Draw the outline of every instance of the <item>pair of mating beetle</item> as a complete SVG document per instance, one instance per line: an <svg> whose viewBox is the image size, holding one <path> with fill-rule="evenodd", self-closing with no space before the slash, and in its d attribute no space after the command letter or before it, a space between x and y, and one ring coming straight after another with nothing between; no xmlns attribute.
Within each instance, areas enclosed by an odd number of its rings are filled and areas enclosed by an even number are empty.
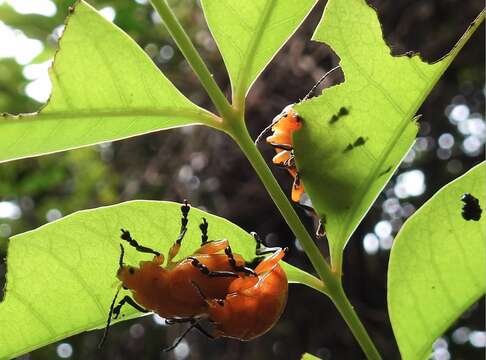
<svg viewBox="0 0 486 360"><path fill-rule="evenodd" d="M257 235L253 233L256 243L256 252L258 256L268 253L273 254L266 258L256 258L256 266L253 270L239 254L233 253L227 239L208 241L208 224L205 218L200 225L201 233L201 247L191 255L179 261L173 261L180 248L187 229L190 206L186 200L181 207L182 216L180 233L168 253L166 265L164 266L164 256L159 252L141 245L134 239L128 231L122 229L121 238L140 252L154 254L152 261L141 261L138 267L127 265L123 262L124 248L122 244L117 275L122 287L131 291L133 298L127 295L115 306L118 290L111 305L104 335L100 343L100 348L105 340L112 318L116 319L120 315L121 307L127 304L142 312L152 311L166 319L167 324L187 323L191 325L174 344L165 351L172 350L193 327L210 338L229 337L241 340L250 340L263 334L273 327L282 313L286 303L288 288L287 276L279 264L288 249L265 247ZM205 318L214 324L214 331L210 334L198 323Z"/></svg>

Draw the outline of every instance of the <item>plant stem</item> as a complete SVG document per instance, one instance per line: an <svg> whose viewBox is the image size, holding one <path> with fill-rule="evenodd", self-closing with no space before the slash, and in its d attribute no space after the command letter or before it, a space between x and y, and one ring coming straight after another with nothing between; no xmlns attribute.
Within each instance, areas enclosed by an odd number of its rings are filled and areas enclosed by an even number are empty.
<svg viewBox="0 0 486 360"><path fill-rule="evenodd" d="M370 360L380 360L381 356L372 341L367 332L356 313L353 306L348 299L344 291L341 282L339 286L331 291L329 290L331 299L342 316L358 342L366 356Z"/></svg>
<svg viewBox="0 0 486 360"><path fill-rule="evenodd" d="M381 359L381 357L345 294L342 285L340 275L332 272L328 264L324 259L318 248L298 217L295 211L272 174L261 154L256 147L248 133L243 121L232 121L231 124L243 124L239 127L233 126L228 132L238 144L252 165L281 213L301 244L314 267L323 281L327 289L327 293L347 323L368 359L377 360Z"/></svg>
<svg viewBox="0 0 486 360"><path fill-rule="evenodd" d="M221 90L213 78L208 68L195 48L187 34L165 0L150 0L152 4L159 14L163 21L167 29L188 62L201 82L222 118L223 117L232 112L231 106Z"/></svg>
<svg viewBox="0 0 486 360"><path fill-rule="evenodd" d="M260 178L277 207L296 236L304 249L314 267L326 285L326 287L328 282L335 281L335 278L330 269L328 264L323 257L315 243L306 230L292 206L271 172L265 161L253 142L245 126L243 121L238 121L243 125L238 128L234 127L228 132L238 144ZM238 123L233 120L233 124Z"/></svg>

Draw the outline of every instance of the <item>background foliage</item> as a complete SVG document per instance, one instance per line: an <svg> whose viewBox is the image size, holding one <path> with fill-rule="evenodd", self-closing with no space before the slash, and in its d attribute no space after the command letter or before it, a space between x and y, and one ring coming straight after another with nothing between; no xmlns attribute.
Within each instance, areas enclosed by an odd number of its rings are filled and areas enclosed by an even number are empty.
<svg viewBox="0 0 486 360"><path fill-rule="evenodd" d="M0 248L4 257L7 237L34 228L73 211L135 199L173 200L180 201L184 198L238 224L246 230L267 234L269 243L290 246L289 262L309 270L309 265L295 240L237 147L224 135L203 127L191 127L163 132L109 144L0 165L0 209L9 207L11 215L0 217ZM423 115L418 139L412 151L351 240L345 254L345 285L349 290L350 298L385 358L399 358L386 311L386 269L391 242L402 221L441 187L484 158L483 146L472 146L484 142L484 105L483 80L484 28L478 30L457 58L419 111ZM228 340L208 341L195 333L186 338L190 348L182 346L169 357L194 359L218 356L225 359L248 358L297 358L306 350L323 358L359 358L361 353L350 333L328 300L302 285L290 288L289 303L282 319L274 330L265 336L249 343ZM308 41L320 17L325 2L321 2L256 83L250 94L247 105L250 130L254 136L286 105L302 98L315 81L338 61L331 50L322 45ZM392 45L394 54L418 50L427 60L435 60L447 53L484 5L478 0L463 3L458 0L413 2L401 1L390 2L376 0L371 3L378 9L387 42ZM210 107L209 102L196 79L160 24L151 7L144 0L90 1L98 9L109 7L115 10L114 22L130 34L187 97L204 107ZM157 357L161 348L173 341L183 328L160 326L149 316L113 327L110 339L101 354L94 351L101 332L86 333L36 351L29 355L32 359L54 358L73 350L71 359ZM42 62L53 56L58 28L63 22L71 1L56 1L57 11L54 16L20 15L5 3L0 3L0 21L43 43L44 51L33 61ZM483 329L484 305L472 306L435 346L436 358L447 351L456 359L482 358L484 342L476 342L473 331ZM171 2L176 12L209 65L217 81L229 93L230 86L219 54L209 34L198 4L187 0ZM31 81L24 67L11 58L0 58L0 112L28 112L37 110L41 104L26 95L26 88ZM405 178L411 174L424 179L425 188L419 193L407 193ZM291 184L287 174L276 170L283 187L288 190ZM274 150L262 147L269 160Z"/></svg>

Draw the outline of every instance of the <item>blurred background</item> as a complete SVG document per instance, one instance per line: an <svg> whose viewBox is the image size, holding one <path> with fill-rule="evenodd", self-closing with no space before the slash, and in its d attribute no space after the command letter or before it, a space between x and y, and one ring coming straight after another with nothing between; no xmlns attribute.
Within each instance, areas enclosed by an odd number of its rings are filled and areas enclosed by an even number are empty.
<svg viewBox="0 0 486 360"><path fill-rule="evenodd" d="M32 229L78 210L113 204L134 199L175 200L188 199L194 205L229 219L247 230L265 234L270 245L290 246L288 261L311 272L309 262L244 157L229 137L208 128L186 127L57 154L12 162L0 165L0 290L5 282L5 255L8 237ZM386 308L386 275L389 253L395 235L405 220L440 188L484 159L485 126L484 115L484 23L469 41L422 106L419 137L398 171L379 197L349 243L345 252L344 281L351 300L385 359L400 359L393 337ZM291 285L287 309L277 326L264 336L247 343L226 339L211 341L193 332L170 354L160 352L183 331L184 326L166 327L160 318L151 315L116 325L102 351L95 350L102 331L83 333L25 355L20 359L209 359L298 359L303 352L310 352L324 359L360 359L364 357L348 329L328 299L303 286ZM0 112L18 113L37 111L49 97L50 85L47 74L71 1L35 0L0 0ZM248 125L254 138L286 105L302 98L322 74L337 64L339 59L327 46L309 41L326 1L321 1L303 25L278 54L255 84L248 97L247 110ZM409 1L369 0L378 11L386 40L396 55L409 51L420 52L426 61L435 61L447 53L484 6L484 1L437 0ZM195 103L212 110L208 98L146 0L89 0L101 13L128 33L146 52L175 85ZM484 329L484 300L469 309L431 348L431 359L483 359L486 340ZM199 3L194 0L178 0L171 4L222 88L230 95L230 85L219 53L206 26ZM274 170L284 190L289 191L292 181L286 172ZM269 163L274 151L262 144L261 149ZM312 229L313 220L300 211L304 222ZM324 86L343 80L334 75Z"/></svg>

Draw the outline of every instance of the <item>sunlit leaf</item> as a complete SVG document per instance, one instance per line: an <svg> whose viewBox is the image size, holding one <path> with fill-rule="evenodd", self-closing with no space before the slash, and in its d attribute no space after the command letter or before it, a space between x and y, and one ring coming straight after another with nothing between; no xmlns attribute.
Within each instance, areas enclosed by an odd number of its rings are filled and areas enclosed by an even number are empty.
<svg viewBox="0 0 486 360"><path fill-rule="evenodd" d="M212 115L189 101L168 81L138 45L117 27L105 19L86 3L81 1L70 16L50 73L53 89L49 102L39 113L16 116L4 114L0 118L0 162L15 159L74 148L105 141L110 141L162 129L196 123L212 122Z"/></svg>
<svg viewBox="0 0 486 360"><path fill-rule="evenodd" d="M166 255L180 231L180 204L167 202L143 201L132 201L113 206L78 212L32 231L12 237L8 245L6 295L0 306L0 323L9 325L0 327L0 358L11 358L77 333L104 326L110 304L114 294L120 249L120 228L128 229L136 240ZM203 216L209 222L209 239L228 239L234 252L242 255L249 260L254 259L255 245L253 237L237 226L224 219L194 208L190 210L188 230L176 261L192 253L201 245L199 225ZM319 281L295 267L284 264L290 282L307 281L309 286L318 286ZM136 264L143 259L147 260L152 257L126 246L126 263ZM125 317L129 318L137 314L132 308L126 308Z"/></svg>
<svg viewBox="0 0 486 360"><path fill-rule="evenodd" d="M304 353L301 358L301 360L320 360L320 358L309 353Z"/></svg>
<svg viewBox="0 0 486 360"><path fill-rule="evenodd" d="M294 107L304 120L303 129L294 135L297 164L306 190L312 201L313 206L326 223L327 236L330 242L333 264L337 269L341 267L342 251L347 241L414 141L418 128L414 118L415 113L442 74L483 19L483 14L469 29L453 50L439 62L432 64L425 63L416 55L393 57L382 36L381 28L375 11L362 0L329 0L322 19L312 39L328 44L338 54L345 79L344 83L325 90L323 95Z"/></svg>
<svg viewBox="0 0 486 360"><path fill-rule="evenodd" d="M483 163L443 188L418 210L405 224L397 236L391 252L388 274L388 304L391 321L403 360L426 359L430 355L433 343L463 312L483 295L486 289L486 279L483 272L486 267L486 167ZM482 210L482 215L479 221L466 221L462 215L463 203L460 198L468 192L478 199Z"/></svg>
<svg viewBox="0 0 486 360"><path fill-rule="evenodd" d="M243 1L221 0L202 0L203 9L210 29L219 48L230 76L234 98L241 102L251 85L276 53L305 18L316 2L316 0L247 0Z"/></svg>

